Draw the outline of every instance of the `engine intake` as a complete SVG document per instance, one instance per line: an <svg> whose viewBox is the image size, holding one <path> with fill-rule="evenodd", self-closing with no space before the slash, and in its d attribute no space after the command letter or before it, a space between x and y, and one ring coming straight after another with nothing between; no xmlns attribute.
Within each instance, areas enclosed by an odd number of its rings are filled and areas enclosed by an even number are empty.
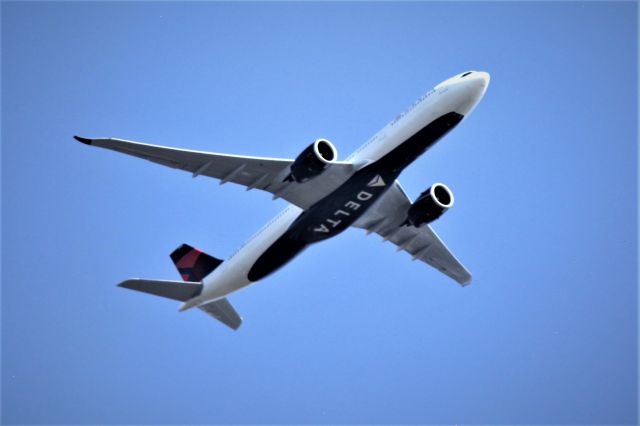
<svg viewBox="0 0 640 426"><path fill-rule="evenodd" d="M444 212L453 206L454 200L453 194L447 186L441 183L436 183L422 193L414 203L410 207L407 215L407 219L404 224L418 227L423 224L427 224L432 222L439 218Z"/></svg>
<svg viewBox="0 0 640 426"><path fill-rule="evenodd" d="M305 182L314 177L319 175L332 163L337 160L337 151L331 142L325 139L318 139L306 148L294 161L290 168L290 174L286 180L292 180L299 183Z"/></svg>

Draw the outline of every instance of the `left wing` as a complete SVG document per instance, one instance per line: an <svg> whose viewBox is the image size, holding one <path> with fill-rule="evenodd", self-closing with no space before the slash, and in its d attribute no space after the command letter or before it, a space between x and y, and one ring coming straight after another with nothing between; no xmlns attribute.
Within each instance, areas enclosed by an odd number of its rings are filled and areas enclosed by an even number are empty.
<svg viewBox="0 0 640 426"><path fill-rule="evenodd" d="M452 278L464 287L471 282L471 274L458 260L434 232L429 225L423 225L418 228L411 226L401 226L407 217L407 212L412 202L396 180L393 185L353 226L365 229L369 233L374 232L382 236L385 241L390 241L398 246L397 251L403 250L409 252L414 260L419 259Z"/></svg>
<svg viewBox="0 0 640 426"><path fill-rule="evenodd" d="M284 181L294 160L286 159L255 157L223 154L167 147L111 138L98 138L92 139L74 136L75 139L85 144L112 150L140 158L169 167L191 172L194 177L201 175L220 179L220 184L231 182L245 186L247 190L260 189L272 193L274 198L282 198L301 208L306 209L341 185L353 173L354 167L350 162L333 162L321 175L304 183Z"/></svg>

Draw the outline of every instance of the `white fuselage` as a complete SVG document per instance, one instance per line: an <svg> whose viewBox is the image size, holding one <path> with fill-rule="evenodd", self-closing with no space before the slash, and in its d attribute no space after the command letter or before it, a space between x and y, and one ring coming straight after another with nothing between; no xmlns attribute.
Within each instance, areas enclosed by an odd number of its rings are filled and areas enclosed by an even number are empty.
<svg viewBox="0 0 640 426"><path fill-rule="evenodd" d="M433 121L447 113L454 112L467 117L479 101L487 88L489 75L483 72L473 72L467 75L463 74L457 75L439 84L424 95L406 111L398 116L346 159L355 165L354 173L360 168L375 162L390 152ZM217 268L203 280L203 290L201 294L185 303L181 308L182 310L218 299L253 283L247 276L248 270L256 263L257 259L283 235L301 213L302 209L294 205L290 205L269 222Z"/></svg>

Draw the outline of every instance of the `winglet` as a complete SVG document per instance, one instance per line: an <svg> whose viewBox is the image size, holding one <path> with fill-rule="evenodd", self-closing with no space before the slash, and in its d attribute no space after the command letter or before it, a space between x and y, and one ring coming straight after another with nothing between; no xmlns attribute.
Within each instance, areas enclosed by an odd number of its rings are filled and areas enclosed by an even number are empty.
<svg viewBox="0 0 640 426"><path fill-rule="evenodd" d="M75 139L80 142L87 145L91 145L92 143L92 139L80 137L81 136L73 136L74 138Z"/></svg>

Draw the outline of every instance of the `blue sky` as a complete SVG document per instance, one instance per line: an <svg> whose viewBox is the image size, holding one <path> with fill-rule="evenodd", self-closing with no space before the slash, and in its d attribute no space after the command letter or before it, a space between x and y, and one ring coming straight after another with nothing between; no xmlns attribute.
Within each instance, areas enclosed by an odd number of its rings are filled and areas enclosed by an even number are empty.
<svg viewBox="0 0 640 426"><path fill-rule="evenodd" d="M2 422L8 424L308 423L355 424L629 424L637 422L637 2L311 3L2 3ZM268 279L229 298L246 320L238 332L232 332L198 311L177 313L177 303L117 288L115 284L129 277L179 279L167 254L184 241L224 259L286 204L265 194L217 182L74 142L71 135L115 137L209 151L292 158L318 136L333 140L342 159L434 85L469 68L488 71L493 77L485 98L471 116L399 177L404 187L414 197L434 182L445 182L455 193L457 205L433 226L474 275L473 285L463 289L446 277L357 229L311 248Z"/></svg>

